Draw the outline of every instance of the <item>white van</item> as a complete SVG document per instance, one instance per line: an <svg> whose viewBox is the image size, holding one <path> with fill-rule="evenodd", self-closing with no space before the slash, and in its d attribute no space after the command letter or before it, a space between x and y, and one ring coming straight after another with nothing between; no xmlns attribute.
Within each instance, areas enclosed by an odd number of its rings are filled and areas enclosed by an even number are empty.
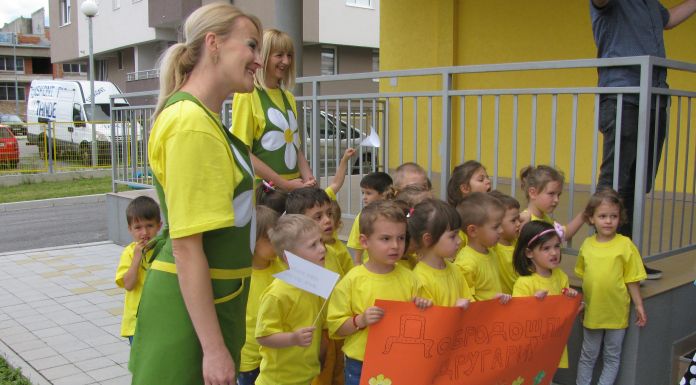
<svg viewBox="0 0 696 385"><path fill-rule="evenodd" d="M95 121L96 135L100 159L108 159L112 140L111 135L109 96L122 93L113 83L105 81L94 81L95 107L95 116L91 117L90 81L52 80L33 80L27 102L27 120L28 126L27 143L38 145L43 153L46 139L45 125L36 124L52 122L54 128L49 135L55 140L58 155L67 152L78 153L85 164L89 164L91 160L92 130L91 122ZM124 106L129 104L122 98L114 99L114 106Z"/></svg>

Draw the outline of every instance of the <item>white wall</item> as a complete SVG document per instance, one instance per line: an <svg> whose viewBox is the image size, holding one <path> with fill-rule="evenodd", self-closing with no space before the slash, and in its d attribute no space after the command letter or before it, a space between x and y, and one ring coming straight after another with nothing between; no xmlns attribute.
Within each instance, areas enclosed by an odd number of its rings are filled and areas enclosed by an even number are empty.
<svg viewBox="0 0 696 385"><path fill-rule="evenodd" d="M346 0L321 0L319 3L319 41L324 44L349 45L354 46L379 48L379 4L380 0L372 0L373 4L373 9L350 6L346 6Z"/></svg>
<svg viewBox="0 0 696 385"><path fill-rule="evenodd" d="M96 54L138 44L156 39L155 29L149 27L148 12L148 0L142 0L135 3L131 0L119 0L121 8L113 9L114 0L102 0L98 2L99 11L93 19L94 37L94 50ZM87 18L78 10L79 36L79 56L88 56L88 25Z"/></svg>

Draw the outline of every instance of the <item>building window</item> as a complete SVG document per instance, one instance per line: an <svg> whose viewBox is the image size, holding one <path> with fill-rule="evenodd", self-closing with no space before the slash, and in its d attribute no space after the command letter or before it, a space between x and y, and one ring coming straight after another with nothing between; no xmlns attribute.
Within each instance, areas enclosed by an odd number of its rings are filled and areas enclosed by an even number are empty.
<svg viewBox="0 0 696 385"><path fill-rule="evenodd" d="M20 73L24 71L24 61L23 57L16 57L16 62L13 56L0 56L0 71L16 71Z"/></svg>
<svg viewBox="0 0 696 385"><path fill-rule="evenodd" d="M74 63L64 63L63 66L63 72L66 73L82 74L86 74L88 70L88 65L86 64Z"/></svg>
<svg viewBox="0 0 696 385"><path fill-rule="evenodd" d="M23 85L19 85L16 89L14 83L0 83L0 100L12 101L17 100L25 100L25 90ZM16 99L16 91L19 97Z"/></svg>
<svg viewBox="0 0 696 385"><path fill-rule="evenodd" d="M70 16L71 8L70 1L72 0L59 0L60 26L70 24L71 21Z"/></svg>
<svg viewBox="0 0 696 385"><path fill-rule="evenodd" d="M116 10L120 8L121 6L121 0L112 0L113 11L114 10Z"/></svg>
<svg viewBox="0 0 696 385"><path fill-rule="evenodd" d="M373 49L372 52L372 71L375 72L379 72L379 50L377 49Z"/></svg>
<svg viewBox="0 0 696 385"><path fill-rule="evenodd" d="M373 0L346 0L346 5L355 7L368 8L373 9L374 7Z"/></svg>
<svg viewBox="0 0 696 385"><path fill-rule="evenodd" d="M122 70L124 66L123 55L122 51L118 51L117 54L118 69L121 70Z"/></svg>
<svg viewBox="0 0 696 385"><path fill-rule="evenodd" d="M336 56L336 48L326 47L321 49L321 75L333 75L337 73Z"/></svg>

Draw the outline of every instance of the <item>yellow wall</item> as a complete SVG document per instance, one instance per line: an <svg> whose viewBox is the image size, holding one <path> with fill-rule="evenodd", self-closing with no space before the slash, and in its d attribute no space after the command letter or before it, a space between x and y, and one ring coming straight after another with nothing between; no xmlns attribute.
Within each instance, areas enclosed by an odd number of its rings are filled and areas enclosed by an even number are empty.
<svg viewBox="0 0 696 385"><path fill-rule="evenodd" d="M380 36L380 71L448 66L594 58L596 54L589 14L589 1L528 0L524 1L496 0L436 0L427 2L411 0L382 0L381 5ZM520 96L518 103L518 152L516 170L512 170L512 96L503 96L500 100L500 142L495 152L492 132L494 119L493 97L484 97L482 109L482 162L492 172L495 155L499 162L499 175L506 177L516 174L520 167L531 161L531 96ZM568 174L572 160L576 163L577 182L589 184L591 179L590 165L594 135L594 96L579 96L577 154L574 160L570 158L572 110L572 95L562 95L558 97L556 156L556 166ZM455 76L452 89L518 88L523 87L574 87L595 86L597 81L595 69L579 70L537 71ZM419 98L417 144L413 138L413 100L404 100L404 161L412 160L416 148L418 162L426 166L427 147L427 98ZM668 58L696 63L696 49L693 44L696 33L696 16L673 30L664 32ZM550 163L551 96L539 96L537 102L537 140L536 163ZM395 87L388 79L380 83L381 92L441 90L442 77L431 76L416 78L399 78ZM463 157L470 160L477 155L477 99L469 97L466 102L466 130ZM398 101L391 99L390 104L390 165L398 164ZM433 168L436 172L441 169L437 148L441 135L441 99L432 98L433 150L435 154ZM461 160L459 98L453 100L452 140L453 158L457 163ZM676 73L670 71L668 80L672 88L696 90L696 74ZM674 156L678 141L682 165L686 150L685 121L683 117L681 140L676 141L676 132L670 132L670 157ZM678 190L682 189L684 169L679 167ZM667 167L669 185L673 177L673 165ZM676 99L670 113L675 121L677 112ZM693 132L689 158L694 160ZM679 1L662 1L669 8ZM693 173L689 171L687 185L691 186Z"/></svg>

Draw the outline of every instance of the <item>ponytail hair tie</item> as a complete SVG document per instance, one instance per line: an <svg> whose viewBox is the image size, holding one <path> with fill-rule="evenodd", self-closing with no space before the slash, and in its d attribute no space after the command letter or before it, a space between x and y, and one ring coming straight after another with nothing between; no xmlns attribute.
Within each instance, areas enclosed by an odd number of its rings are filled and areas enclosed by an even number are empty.
<svg viewBox="0 0 696 385"><path fill-rule="evenodd" d="M276 190L274 186L272 181L261 180L262 186L263 186L263 190L265 193L269 193Z"/></svg>
<svg viewBox="0 0 696 385"><path fill-rule="evenodd" d="M414 209L412 206L410 209L409 207L407 214L406 213L406 218L410 218L413 214L414 213Z"/></svg>
<svg viewBox="0 0 696 385"><path fill-rule="evenodd" d="M564 227L559 223L554 221L553 228L542 231L530 239L530 240L527 244L527 248L529 248L532 243L542 236L549 233L554 232L555 232L558 237L563 241L564 237Z"/></svg>

